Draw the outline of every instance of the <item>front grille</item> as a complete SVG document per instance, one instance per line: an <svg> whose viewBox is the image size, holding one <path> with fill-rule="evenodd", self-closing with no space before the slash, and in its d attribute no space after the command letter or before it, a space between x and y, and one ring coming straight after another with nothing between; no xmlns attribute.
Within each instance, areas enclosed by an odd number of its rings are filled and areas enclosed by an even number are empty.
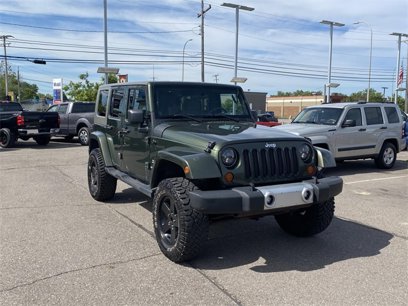
<svg viewBox="0 0 408 306"><path fill-rule="evenodd" d="M284 147L282 148L278 147L276 148L250 149L243 149L243 163L245 171L245 177L254 179L272 177L293 177L299 175L299 166L297 156L297 149L294 147Z"/></svg>

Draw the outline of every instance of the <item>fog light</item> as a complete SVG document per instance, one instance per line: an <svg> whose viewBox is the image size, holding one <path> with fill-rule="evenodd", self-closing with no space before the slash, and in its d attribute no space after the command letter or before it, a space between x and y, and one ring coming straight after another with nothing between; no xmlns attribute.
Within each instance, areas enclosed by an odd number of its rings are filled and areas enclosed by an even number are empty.
<svg viewBox="0 0 408 306"><path fill-rule="evenodd" d="M234 177L233 173L229 172L227 172L224 176L224 180L228 183L232 183L234 179Z"/></svg>
<svg viewBox="0 0 408 306"><path fill-rule="evenodd" d="M273 205L275 201L275 197L271 194L269 194L268 196L267 194L266 201L266 205L271 206Z"/></svg>

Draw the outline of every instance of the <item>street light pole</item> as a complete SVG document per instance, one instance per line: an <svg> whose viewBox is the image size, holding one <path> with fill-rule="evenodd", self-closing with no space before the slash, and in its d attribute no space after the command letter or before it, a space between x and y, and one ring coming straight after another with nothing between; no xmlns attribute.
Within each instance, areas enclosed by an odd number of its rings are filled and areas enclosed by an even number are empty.
<svg viewBox="0 0 408 306"><path fill-rule="evenodd" d="M383 91L383 96L384 100L386 100L385 97L385 90L389 88L387 87L382 87Z"/></svg>
<svg viewBox="0 0 408 306"><path fill-rule="evenodd" d="M182 80L184 83L184 66L185 60L184 62L185 54L185 50L187 43L193 40L194 39L190 39L186 41L183 47L182 58Z"/></svg>
<svg viewBox="0 0 408 306"><path fill-rule="evenodd" d="M236 79L237 81L237 72L238 52L238 46L239 26L239 10L253 11L254 9L255 8L240 5L229 3L224 3L220 6L223 6L233 8L236 10L236 29L235 48L235 55L234 74L234 82L235 86L237 84Z"/></svg>
<svg viewBox="0 0 408 306"><path fill-rule="evenodd" d="M340 27L345 25L345 24L337 22L323 20L319 23L324 24L326 24L330 26L330 39L329 58L328 77L327 84L329 84L331 83L331 79L332 61L332 52L333 32L333 28L334 26L338 26ZM330 87L328 87L326 101L328 103L330 103Z"/></svg>
<svg viewBox="0 0 408 306"><path fill-rule="evenodd" d="M107 68L108 68L108 56L107 37L107 0L104 0L104 67ZM108 84L108 73L105 72L105 79L104 83L107 84Z"/></svg>
<svg viewBox="0 0 408 306"><path fill-rule="evenodd" d="M8 92L8 65L7 61L6 44L6 39L11 38L15 38L11 35L2 35L4 36L0 36L3 40L4 51L5 67L5 96L7 100Z"/></svg>
<svg viewBox="0 0 408 306"><path fill-rule="evenodd" d="M397 104L398 94L398 83L399 77L400 61L400 57L401 41L401 37L408 37L408 34L402 33L396 33L394 32L389 35L399 36L398 37L398 46L397 61L396 74L396 78L395 82L396 87L394 95L394 103Z"/></svg>
<svg viewBox="0 0 408 306"><path fill-rule="evenodd" d="M371 77L372 62L373 36L373 32L372 28L370 24L364 21L359 21L354 23L355 24L366 24L370 29L370 46L369 65L369 69L368 82L367 95L366 102L369 102L370 93Z"/></svg>

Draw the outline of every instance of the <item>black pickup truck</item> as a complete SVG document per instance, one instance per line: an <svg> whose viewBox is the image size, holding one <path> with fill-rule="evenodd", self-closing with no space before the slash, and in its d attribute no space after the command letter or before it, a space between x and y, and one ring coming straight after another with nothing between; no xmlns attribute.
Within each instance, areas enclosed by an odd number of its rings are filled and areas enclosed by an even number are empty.
<svg viewBox="0 0 408 306"><path fill-rule="evenodd" d="M51 106L46 112L57 112L60 117L60 127L57 129L51 131L53 136L62 136L69 140L73 138L74 136L78 136L78 139L81 145L88 145L89 141L89 134L92 130L94 120L95 106L95 102L63 102L63 103Z"/></svg>
<svg viewBox="0 0 408 306"><path fill-rule="evenodd" d="M50 130L59 127L59 117L58 113L37 112L31 111L25 111L19 103L13 102L0 102L0 147L5 148L13 146L17 139L27 140L32 138L36 141L38 145L46 145L49 143L51 135Z"/></svg>

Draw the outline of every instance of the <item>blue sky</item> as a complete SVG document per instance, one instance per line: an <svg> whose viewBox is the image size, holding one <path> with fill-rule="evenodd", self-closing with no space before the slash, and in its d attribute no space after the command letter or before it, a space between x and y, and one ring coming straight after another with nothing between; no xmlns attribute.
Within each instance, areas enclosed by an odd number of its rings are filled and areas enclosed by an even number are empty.
<svg viewBox="0 0 408 306"><path fill-rule="evenodd" d="M278 91L291 91L298 90L322 91L326 82L329 59L329 26L320 24L321 19L345 23L345 27L335 27L333 37L332 81L341 84L335 91L345 94L366 89L368 84L370 41L370 28L373 32L373 42L371 87L380 92L387 86L386 95L390 96L394 88L398 46L396 36L388 35L393 32L408 33L408 0L364 1L305 0L301 1L226 1L253 7L254 11L240 11L239 22L238 76L248 78L242 86L245 90L258 91L274 94ZM91 81L98 81L101 77L96 68L103 66L104 55L103 22L103 0L30 0L9 0L0 2L0 35L12 35L7 44L8 61L14 71L19 69L23 80L37 84L42 93L52 93L52 78L63 78L65 84L71 81L77 82L79 74L88 72ZM108 28L109 66L120 68L120 74L129 74L129 81L161 80L181 80L182 72L183 47L187 41L184 56L185 61L184 72L186 81L201 81L201 51L200 20L197 16L201 9L201 0L165 0L160 2L128 0L108 0ZM235 35L235 10L221 6L223 2L205 1L205 9L211 4L211 8L205 15L205 82L229 83L234 75ZM406 67L407 43L401 43L401 59ZM25 59L45 59L48 65L35 65ZM357 21L365 21L358 25L353 23Z"/></svg>

